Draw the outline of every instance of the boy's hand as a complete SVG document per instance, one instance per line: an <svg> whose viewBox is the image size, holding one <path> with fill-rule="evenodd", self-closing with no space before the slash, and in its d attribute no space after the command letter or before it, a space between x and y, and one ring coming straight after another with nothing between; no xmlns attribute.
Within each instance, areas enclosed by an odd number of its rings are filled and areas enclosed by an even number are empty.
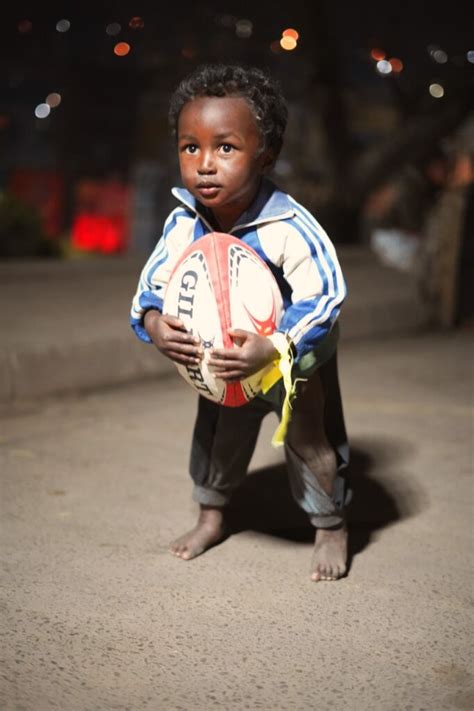
<svg viewBox="0 0 474 711"><path fill-rule="evenodd" d="M146 330L153 342L160 352L175 362L184 365L197 365L203 357L203 351L198 338L196 338L185 329L183 322L179 319L170 315L162 315L158 310L151 310L145 313L144 323Z"/></svg>
<svg viewBox="0 0 474 711"><path fill-rule="evenodd" d="M226 381L240 380L250 376L262 369L278 356L278 352L268 338L245 330L231 328L228 332L236 346L229 349L211 349L209 363L216 377Z"/></svg>

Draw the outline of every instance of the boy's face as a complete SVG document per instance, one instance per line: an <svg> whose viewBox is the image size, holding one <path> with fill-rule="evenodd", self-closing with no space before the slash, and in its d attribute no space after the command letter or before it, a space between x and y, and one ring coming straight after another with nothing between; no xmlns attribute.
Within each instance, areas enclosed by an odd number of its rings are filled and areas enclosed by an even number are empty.
<svg viewBox="0 0 474 711"><path fill-rule="evenodd" d="M247 102L242 97L200 97L184 105L178 121L178 146L181 175L184 185L202 204L211 209L222 230L229 231L239 216L251 203L258 189L261 175L271 162L270 150L261 150L261 136L254 116Z"/></svg>

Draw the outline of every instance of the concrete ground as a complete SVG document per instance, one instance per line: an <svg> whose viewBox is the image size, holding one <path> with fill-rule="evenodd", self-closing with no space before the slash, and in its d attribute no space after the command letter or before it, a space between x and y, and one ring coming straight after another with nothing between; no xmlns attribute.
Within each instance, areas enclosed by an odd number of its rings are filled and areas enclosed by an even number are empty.
<svg viewBox="0 0 474 711"><path fill-rule="evenodd" d="M235 534L195 561L183 562L167 554L167 542L193 524L195 515L186 468L195 403L192 391L176 376L75 397L9 406L0 422L2 605L2 663L0 701L1 711L75 711L116 710L190 711L259 709L263 711L416 710L473 709L472 638L472 331L351 343L341 352L341 376L353 453L354 502L351 506L351 567L348 577L337 583L310 583L311 531L291 501L279 452L268 444L276 420L266 421L248 479L236 498L232 514Z"/></svg>

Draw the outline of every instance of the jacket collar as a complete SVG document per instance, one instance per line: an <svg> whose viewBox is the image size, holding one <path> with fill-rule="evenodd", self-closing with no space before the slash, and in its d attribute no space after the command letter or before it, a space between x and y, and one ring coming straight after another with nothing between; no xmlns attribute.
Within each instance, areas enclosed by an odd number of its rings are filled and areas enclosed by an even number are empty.
<svg viewBox="0 0 474 711"><path fill-rule="evenodd" d="M287 218L294 215L294 211L287 194L278 189L270 179L263 178L259 191L255 199L246 211L238 218L237 222L229 232L232 233L243 228ZM171 192L182 204L193 212L212 230L214 230L206 217L207 209L192 196L190 192L183 188L174 187Z"/></svg>

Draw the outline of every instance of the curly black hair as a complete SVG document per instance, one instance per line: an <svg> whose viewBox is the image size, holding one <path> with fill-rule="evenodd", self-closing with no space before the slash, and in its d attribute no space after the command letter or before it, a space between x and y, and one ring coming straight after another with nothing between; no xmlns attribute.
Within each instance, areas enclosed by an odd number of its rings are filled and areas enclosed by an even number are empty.
<svg viewBox="0 0 474 711"><path fill-rule="evenodd" d="M280 88L276 81L254 66L247 68L238 65L209 64L201 66L181 81L171 98L169 113L169 122L173 135L177 136L177 128L180 113L185 104L199 97L242 97L247 101L254 115L261 132L264 148L271 148L275 159L281 150L288 113L286 103Z"/></svg>

